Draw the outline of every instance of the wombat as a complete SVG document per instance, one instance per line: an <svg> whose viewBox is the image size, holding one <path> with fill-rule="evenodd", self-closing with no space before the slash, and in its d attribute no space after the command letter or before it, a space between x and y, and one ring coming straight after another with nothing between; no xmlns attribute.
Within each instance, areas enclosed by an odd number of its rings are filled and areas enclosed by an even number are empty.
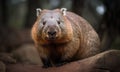
<svg viewBox="0 0 120 72"><path fill-rule="evenodd" d="M46 67L54 66L62 64L73 61L78 60L92 56L100 52L100 42L99 38L97 34L90 24L84 19L78 15L72 12L67 11L67 9L65 8L60 8L62 9L49 10L43 9L45 10L37 9L37 19L35 23L32 28L31 35L32 33L32 39L34 40L35 44L36 47L39 53L40 57L41 58L45 68Z"/></svg>

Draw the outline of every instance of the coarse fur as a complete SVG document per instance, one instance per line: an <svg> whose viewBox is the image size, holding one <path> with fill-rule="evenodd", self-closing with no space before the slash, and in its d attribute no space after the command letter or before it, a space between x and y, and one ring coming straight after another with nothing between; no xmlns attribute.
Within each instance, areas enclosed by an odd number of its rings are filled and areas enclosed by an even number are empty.
<svg viewBox="0 0 120 72"><path fill-rule="evenodd" d="M36 47L43 62L44 66L48 66L46 67L57 65L61 63L68 62L85 58L92 56L100 52L100 42L99 38L97 34L90 24L85 20L83 18L72 12L67 11L66 14L67 15L63 15L61 10L60 9L57 9L53 10L42 10L31 30L32 38L34 40L35 44ZM56 34L49 34L49 32L54 33Z"/></svg>

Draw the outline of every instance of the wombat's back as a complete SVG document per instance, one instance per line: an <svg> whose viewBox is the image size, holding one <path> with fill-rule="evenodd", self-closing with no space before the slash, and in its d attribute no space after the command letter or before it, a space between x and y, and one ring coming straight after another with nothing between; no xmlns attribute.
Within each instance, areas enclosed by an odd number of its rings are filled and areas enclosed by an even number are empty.
<svg viewBox="0 0 120 72"><path fill-rule="evenodd" d="M67 15L66 16L71 23L74 30L73 29L74 32L73 33L77 35L79 35L80 39L80 47L78 52L75 56L75 58L79 58L77 59L81 58L85 58L96 54L100 52L101 51L100 46L100 40L98 35L91 25L83 18L79 16L78 15L71 12L67 12Z"/></svg>

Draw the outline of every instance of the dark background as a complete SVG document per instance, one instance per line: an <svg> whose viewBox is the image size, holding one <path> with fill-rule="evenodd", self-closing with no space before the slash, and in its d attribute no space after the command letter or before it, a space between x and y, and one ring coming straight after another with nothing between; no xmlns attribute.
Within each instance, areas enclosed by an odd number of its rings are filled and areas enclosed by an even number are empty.
<svg viewBox="0 0 120 72"><path fill-rule="evenodd" d="M61 8L63 7L68 9L68 11L71 11L85 18L95 29L97 33L98 33L101 40L101 46L104 50L113 49L120 49L120 0L0 0L0 52L11 52L12 50L17 48L23 44L28 43L33 43L33 42L30 36L30 30L35 21L36 17L36 8L47 9L52 9Z"/></svg>

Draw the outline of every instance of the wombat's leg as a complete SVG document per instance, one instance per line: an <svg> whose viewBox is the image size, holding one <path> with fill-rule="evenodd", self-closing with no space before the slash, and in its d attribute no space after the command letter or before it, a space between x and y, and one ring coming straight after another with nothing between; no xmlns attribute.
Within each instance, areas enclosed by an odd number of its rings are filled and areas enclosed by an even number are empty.
<svg viewBox="0 0 120 72"><path fill-rule="evenodd" d="M51 67L52 65L49 59L43 58L42 57L43 67L44 68Z"/></svg>

